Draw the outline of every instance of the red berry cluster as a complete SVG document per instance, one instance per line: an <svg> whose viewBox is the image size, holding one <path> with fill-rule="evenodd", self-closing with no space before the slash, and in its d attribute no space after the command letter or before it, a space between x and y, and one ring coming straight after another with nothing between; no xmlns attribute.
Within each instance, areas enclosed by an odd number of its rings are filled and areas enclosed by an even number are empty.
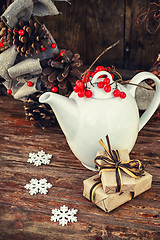
<svg viewBox="0 0 160 240"><path fill-rule="evenodd" d="M114 97L119 97L123 99L127 98L126 97L126 93L122 91L118 90L120 89L115 89L113 92Z"/></svg>
<svg viewBox="0 0 160 240"><path fill-rule="evenodd" d="M81 81L83 80L78 80L77 79L76 84L73 90L75 90L73 91L79 94L77 95L81 98L85 96L88 98L92 97L92 91L87 89L85 86L85 84Z"/></svg>
<svg viewBox="0 0 160 240"><path fill-rule="evenodd" d="M76 84L73 90L77 93L80 98L84 97L85 95L87 98L91 98L92 96L92 91L88 89L87 88L87 83L89 82L90 78L93 78L96 73L100 71L106 71L107 69L102 66L97 66L95 70L92 73L90 70L84 73L84 75L82 79L83 80L78 80L77 79ZM100 77L104 77L102 76L104 75L100 76ZM101 82L99 85L100 87Z"/></svg>
<svg viewBox="0 0 160 240"><path fill-rule="evenodd" d="M74 89L73 89L75 93L77 93L80 98L84 97L85 96L88 98L92 97L92 91L88 89L87 88L87 82L89 82L91 77L92 79L96 73L102 71L108 71L112 77L112 79L114 79L114 75L111 73L111 69L110 67L106 67L106 68L103 66L97 66L93 72L89 71L85 72L83 77L82 80L77 80ZM99 78L104 78L103 81L99 81L97 84L97 87L101 89L105 89L103 90L108 93L111 92L111 88L110 79L104 75L100 75ZM123 99L126 98L126 93L122 91L118 90L120 89L115 89L113 92L113 96L115 97L119 97Z"/></svg>
<svg viewBox="0 0 160 240"><path fill-rule="evenodd" d="M101 71L105 71L109 72L112 77L113 80L114 78L114 76L111 72L111 68L110 67L106 67L106 68L103 66L97 66L93 72L91 74L92 79L96 73ZM98 77L101 78L105 77L105 75L101 75L101 76Z"/></svg>
<svg viewBox="0 0 160 240"><path fill-rule="evenodd" d="M105 93L106 92L110 92L111 91L110 80L107 76L105 79L104 77L104 80L97 83L97 87L100 88L104 88Z"/></svg>
<svg viewBox="0 0 160 240"><path fill-rule="evenodd" d="M104 80L97 83L97 87L100 88L104 88L105 93L106 92L110 92L111 90L110 80L107 76L105 79L104 77ZM113 96L115 97L119 97L123 99L126 98L126 93L122 91L118 90L120 89L115 89L113 92Z"/></svg>

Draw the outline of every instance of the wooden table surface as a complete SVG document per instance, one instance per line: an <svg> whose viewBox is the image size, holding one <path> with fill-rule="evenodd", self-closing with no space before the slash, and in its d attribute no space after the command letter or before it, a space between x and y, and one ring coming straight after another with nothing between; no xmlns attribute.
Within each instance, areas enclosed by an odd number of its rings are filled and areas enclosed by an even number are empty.
<svg viewBox="0 0 160 240"><path fill-rule="evenodd" d="M152 118L139 134L137 141L130 155L131 158L138 158L147 164L146 170L153 175L153 181L151 189L135 198L109 213L106 213L84 198L82 194L83 190L83 181L89 177L94 175L94 173L84 168L73 154L68 146L64 136L58 125L52 128L44 130L32 126L30 121L25 120L23 108L23 103L8 96L1 96L0 99L0 240L66 240L70 239L77 240L126 239L160 239L160 170L160 119ZM77 223L68 223L68 225L63 227L56 223L50 221L52 209L59 207L65 205L71 208L78 209L77 218ZM38 194L31 196L28 191L23 187L29 182L31 178L35 178L39 179L44 178L53 185L49 190L47 195ZM37 167L27 162L30 152L36 153L41 150L53 155L50 164Z"/></svg>

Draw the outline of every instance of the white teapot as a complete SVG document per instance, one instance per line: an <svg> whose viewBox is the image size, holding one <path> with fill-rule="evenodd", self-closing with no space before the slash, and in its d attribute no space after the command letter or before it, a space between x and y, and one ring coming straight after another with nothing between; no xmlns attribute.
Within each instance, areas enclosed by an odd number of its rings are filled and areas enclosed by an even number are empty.
<svg viewBox="0 0 160 240"><path fill-rule="evenodd" d="M128 153L131 151L136 141L138 133L151 117L159 105L160 101L160 81L154 74L147 72L142 72L133 77L129 84L125 88L123 85L113 82L112 77L107 71L101 71L96 73L92 79L92 84L87 82L87 87L91 90L93 94L91 98L84 97L80 99L74 91L68 98L55 93L47 92L41 95L39 99L40 103L48 103L52 108L56 116L60 126L66 137L66 139L72 151L85 167L91 170L95 170L94 159L98 150L103 150L99 143L99 138L106 142L105 136L108 135L112 149L128 149ZM136 86L133 84L139 84L142 80L151 79L155 81L156 85L156 90L153 98L149 106L140 118L139 113L135 98L135 94ZM95 82L104 80L99 76L106 75L110 80L111 91L107 93L102 89L98 88ZM114 97L113 92L116 86L121 91L123 91L127 96L123 99L118 97Z"/></svg>

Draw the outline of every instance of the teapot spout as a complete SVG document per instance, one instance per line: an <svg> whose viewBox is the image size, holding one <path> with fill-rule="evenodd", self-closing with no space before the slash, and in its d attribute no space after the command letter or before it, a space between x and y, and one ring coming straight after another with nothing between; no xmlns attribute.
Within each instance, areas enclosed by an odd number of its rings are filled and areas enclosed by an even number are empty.
<svg viewBox="0 0 160 240"><path fill-rule="evenodd" d="M50 105L59 123L59 124L67 139L70 140L74 138L76 134L77 125L78 119L77 109L75 100L71 99L68 98L58 94L49 92L45 92L47 93L44 93L40 96L39 101L41 103L46 103Z"/></svg>

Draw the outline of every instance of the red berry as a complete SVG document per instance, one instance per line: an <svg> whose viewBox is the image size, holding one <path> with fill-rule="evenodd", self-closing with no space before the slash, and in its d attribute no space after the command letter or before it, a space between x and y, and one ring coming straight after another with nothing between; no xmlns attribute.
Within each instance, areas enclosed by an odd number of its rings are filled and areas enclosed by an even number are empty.
<svg viewBox="0 0 160 240"><path fill-rule="evenodd" d="M79 82L83 82L81 80L77 80L76 82L76 86L77 86L81 83Z"/></svg>
<svg viewBox="0 0 160 240"><path fill-rule="evenodd" d="M104 90L106 92L110 92L111 90L111 86L109 85L105 85Z"/></svg>
<svg viewBox="0 0 160 240"><path fill-rule="evenodd" d="M83 90L84 88L84 84L81 80L77 80L76 82L76 86L80 89L78 90Z"/></svg>
<svg viewBox="0 0 160 240"><path fill-rule="evenodd" d="M114 78L114 76L111 72L110 74L112 77L113 80Z"/></svg>
<svg viewBox="0 0 160 240"><path fill-rule="evenodd" d="M91 98L92 96L92 91L91 90L87 90L85 91L85 95L87 98Z"/></svg>
<svg viewBox="0 0 160 240"><path fill-rule="evenodd" d="M95 73L96 72L92 72L91 75L92 79L94 77Z"/></svg>
<svg viewBox="0 0 160 240"><path fill-rule="evenodd" d="M74 92L77 93L79 92L79 89L76 85L73 89Z"/></svg>
<svg viewBox="0 0 160 240"><path fill-rule="evenodd" d="M109 73L111 70L111 68L110 67L106 67L106 69Z"/></svg>
<svg viewBox="0 0 160 240"><path fill-rule="evenodd" d="M107 76L103 81L103 83L108 85L109 83L110 85L110 80Z"/></svg>
<svg viewBox="0 0 160 240"><path fill-rule="evenodd" d="M87 76L90 77L91 76L91 72L90 69L87 73Z"/></svg>
<svg viewBox="0 0 160 240"><path fill-rule="evenodd" d="M52 87L51 91L53 92L57 92L58 90L58 88L56 87Z"/></svg>
<svg viewBox="0 0 160 240"><path fill-rule="evenodd" d="M56 48L57 44L56 46L56 43L52 43L51 46L53 49Z"/></svg>
<svg viewBox="0 0 160 240"><path fill-rule="evenodd" d="M114 97L119 97L120 95L120 90L119 89L115 89L113 92Z"/></svg>
<svg viewBox="0 0 160 240"><path fill-rule="evenodd" d="M29 81L27 82L27 86L31 87L32 85L33 87L33 82Z"/></svg>
<svg viewBox="0 0 160 240"><path fill-rule="evenodd" d="M79 90L78 95L80 98L84 97L85 93L84 91L80 91Z"/></svg>
<svg viewBox="0 0 160 240"><path fill-rule="evenodd" d="M85 83L89 82L89 77L86 75L85 75L83 80L84 80Z"/></svg>
<svg viewBox="0 0 160 240"><path fill-rule="evenodd" d="M4 45L3 42L0 42L0 47L1 49Z"/></svg>
<svg viewBox="0 0 160 240"><path fill-rule="evenodd" d="M64 51L60 51L60 56L63 57L63 54L66 52Z"/></svg>
<svg viewBox="0 0 160 240"><path fill-rule="evenodd" d="M18 32L18 34L21 36L25 34L23 33L25 33L23 29L20 29Z"/></svg>
<svg viewBox="0 0 160 240"><path fill-rule="evenodd" d="M91 71L89 70L88 72L87 69L84 73L84 75L88 76L89 78L91 75Z"/></svg>
<svg viewBox="0 0 160 240"><path fill-rule="evenodd" d="M7 92L8 95L11 95L12 94L12 90L10 89L8 89Z"/></svg>
<svg viewBox="0 0 160 240"><path fill-rule="evenodd" d="M42 52L46 50L47 49L43 46L42 45L41 50Z"/></svg>
<svg viewBox="0 0 160 240"><path fill-rule="evenodd" d="M120 98L125 99L126 97L126 93L122 91L121 93L120 91Z"/></svg>
<svg viewBox="0 0 160 240"><path fill-rule="evenodd" d="M103 88L104 87L104 83L101 81L97 83L97 87L99 88Z"/></svg>
<svg viewBox="0 0 160 240"><path fill-rule="evenodd" d="M103 78L107 75L101 75L97 78Z"/></svg>
<svg viewBox="0 0 160 240"><path fill-rule="evenodd" d="M89 77L91 76L91 72L90 69L87 73L87 71L85 71L85 75L84 79L83 79L85 83L89 82Z"/></svg>
<svg viewBox="0 0 160 240"><path fill-rule="evenodd" d="M96 72L103 71L106 69L102 66L97 66L95 70Z"/></svg>

